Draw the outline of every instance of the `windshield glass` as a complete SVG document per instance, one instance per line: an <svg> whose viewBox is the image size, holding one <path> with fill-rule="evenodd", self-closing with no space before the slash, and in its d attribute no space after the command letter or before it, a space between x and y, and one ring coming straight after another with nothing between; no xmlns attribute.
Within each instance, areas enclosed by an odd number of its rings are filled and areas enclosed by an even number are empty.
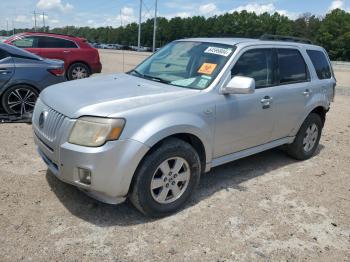
<svg viewBox="0 0 350 262"><path fill-rule="evenodd" d="M235 48L229 45L211 43L184 41L176 41L169 44L139 65L129 73L135 76L144 78L155 81L188 88L199 89L206 89L214 80L233 53Z"/></svg>

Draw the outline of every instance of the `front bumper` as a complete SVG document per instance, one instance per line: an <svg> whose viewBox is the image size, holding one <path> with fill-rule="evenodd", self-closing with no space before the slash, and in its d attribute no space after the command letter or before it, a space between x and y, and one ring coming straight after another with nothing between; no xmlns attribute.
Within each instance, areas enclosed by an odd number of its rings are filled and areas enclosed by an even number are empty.
<svg viewBox="0 0 350 262"><path fill-rule="evenodd" d="M43 137L36 133L34 127L34 139L40 155L50 170L56 177L62 181L76 186L84 191L89 195L103 202L114 204L120 203L124 201L130 187L132 179L138 165L149 148L140 142L133 140L122 140L107 142L104 146L93 148L76 145L65 142L61 144L57 147L53 147L46 143ZM89 185L80 182L78 172L78 168L83 168L91 171L91 184Z"/></svg>

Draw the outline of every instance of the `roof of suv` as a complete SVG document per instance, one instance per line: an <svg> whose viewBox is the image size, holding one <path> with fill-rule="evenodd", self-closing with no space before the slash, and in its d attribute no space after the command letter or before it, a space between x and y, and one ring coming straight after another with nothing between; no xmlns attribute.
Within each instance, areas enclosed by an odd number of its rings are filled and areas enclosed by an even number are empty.
<svg viewBox="0 0 350 262"><path fill-rule="evenodd" d="M250 38L187 38L189 39L184 39L179 41L193 41L206 42L222 44L230 45L245 44L259 44L276 45L276 44L281 45L285 45L292 46L290 45L301 47L313 47L313 48L317 47L322 48L316 45L296 42L290 41L267 40L254 39Z"/></svg>

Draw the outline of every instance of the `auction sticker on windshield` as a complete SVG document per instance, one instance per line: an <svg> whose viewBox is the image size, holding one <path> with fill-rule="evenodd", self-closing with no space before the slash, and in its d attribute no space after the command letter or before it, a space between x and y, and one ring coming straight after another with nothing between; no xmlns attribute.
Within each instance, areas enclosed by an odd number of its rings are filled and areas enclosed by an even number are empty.
<svg viewBox="0 0 350 262"><path fill-rule="evenodd" d="M198 73L202 74L211 75L217 66L217 64L209 63L203 63L201 67L199 68Z"/></svg>
<svg viewBox="0 0 350 262"><path fill-rule="evenodd" d="M224 49L226 48L213 47L209 47L204 51L205 53L214 54L227 57L228 56L232 53L232 49L230 48Z"/></svg>

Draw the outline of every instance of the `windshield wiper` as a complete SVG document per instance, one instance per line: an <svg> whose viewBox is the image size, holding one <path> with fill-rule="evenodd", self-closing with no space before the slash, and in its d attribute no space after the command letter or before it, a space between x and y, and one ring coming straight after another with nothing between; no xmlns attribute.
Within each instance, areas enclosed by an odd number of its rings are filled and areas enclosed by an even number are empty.
<svg viewBox="0 0 350 262"><path fill-rule="evenodd" d="M171 81L163 79L163 78L153 76L149 75L145 75L145 73L143 76L148 79L157 81L163 83L169 84Z"/></svg>
<svg viewBox="0 0 350 262"><path fill-rule="evenodd" d="M142 73L135 69L134 69L130 71L130 73L134 73L139 76L146 79L153 80L159 82L168 84L172 82L171 81L163 79L163 78L158 77L150 75L142 74Z"/></svg>

